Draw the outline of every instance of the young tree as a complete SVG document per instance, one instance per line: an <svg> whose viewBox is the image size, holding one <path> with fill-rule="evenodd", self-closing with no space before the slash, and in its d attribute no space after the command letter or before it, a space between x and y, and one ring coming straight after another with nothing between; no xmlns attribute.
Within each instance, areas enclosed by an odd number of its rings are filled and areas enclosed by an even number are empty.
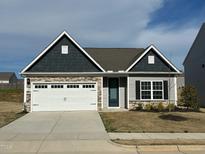
<svg viewBox="0 0 205 154"><path fill-rule="evenodd" d="M199 111L200 107L198 100L197 92L195 88L191 86L187 86L182 88L181 96L180 100L183 106L187 107L187 109L191 109L190 108L194 110L195 111Z"/></svg>

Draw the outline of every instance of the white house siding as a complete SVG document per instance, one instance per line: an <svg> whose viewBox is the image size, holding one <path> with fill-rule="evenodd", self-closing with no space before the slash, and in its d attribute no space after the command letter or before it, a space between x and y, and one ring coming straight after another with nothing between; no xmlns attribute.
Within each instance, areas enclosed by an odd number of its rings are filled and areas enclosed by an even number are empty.
<svg viewBox="0 0 205 154"><path fill-rule="evenodd" d="M168 102L177 104L177 93L176 95L177 90L176 85L177 87L176 78L174 77L129 77L129 82L128 80L129 86L129 109L131 109L132 108L134 103L143 102L157 102L155 103L159 102L163 102L168 103ZM136 81L139 80L166 80L168 81L168 85L169 93L168 91L169 97L168 95L168 100L157 101L149 100L151 101L146 101L136 100Z"/></svg>

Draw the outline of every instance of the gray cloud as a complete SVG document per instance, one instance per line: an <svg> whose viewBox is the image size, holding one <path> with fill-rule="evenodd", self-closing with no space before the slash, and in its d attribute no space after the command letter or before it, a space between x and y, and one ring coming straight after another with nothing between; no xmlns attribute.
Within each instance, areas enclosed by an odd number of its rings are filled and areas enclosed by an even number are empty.
<svg viewBox="0 0 205 154"><path fill-rule="evenodd" d="M82 46L109 47L145 47L153 42L156 46L163 50L169 57L170 53L181 55L180 59L175 58L174 61L179 67L196 33L196 29L195 27L187 29L169 30L167 25L161 25L151 29L147 29L147 25L151 20L151 14L161 7L163 7L163 0L145 0L141 1L137 0L75 0L61 0L57 1L51 0L34 0L36 1L28 0L0 0L0 53L4 58L0 58L0 62L6 64L0 66L0 70L7 68L15 68L13 65L18 69L27 63L42 49L63 30L67 30ZM16 60L14 64L14 61L14 56ZM7 60L5 63L5 56Z"/></svg>

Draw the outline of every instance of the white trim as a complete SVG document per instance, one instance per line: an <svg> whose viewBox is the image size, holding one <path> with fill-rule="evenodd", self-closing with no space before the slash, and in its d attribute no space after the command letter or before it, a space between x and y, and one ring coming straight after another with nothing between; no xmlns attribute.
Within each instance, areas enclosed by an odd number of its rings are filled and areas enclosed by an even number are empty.
<svg viewBox="0 0 205 154"><path fill-rule="evenodd" d="M107 95L108 96L107 107L109 109L115 109L120 108L120 96L119 98L120 90L120 77L107 77L108 81L107 79L108 83L107 81L108 88ZM117 78L118 80L118 102L119 106L113 107L109 107L109 79L111 78Z"/></svg>
<svg viewBox="0 0 205 154"><path fill-rule="evenodd" d="M180 73L180 71L166 58L154 45L150 45L144 52L132 65L127 68L126 72L130 71L130 69L132 69L135 65L136 64L151 50L149 49L152 49L163 59L178 73Z"/></svg>
<svg viewBox="0 0 205 154"><path fill-rule="evenodd" d="M83 82L81 81L77 82L79 81L74 82L76 81L66 82L60 82L54 81L55 82L50 81L52 82L39 81L41 82L35 81L31 83L31 99L30 104L31 102L30 107L30 112L34 112L33 109L33 88L35 84L67 84L71 83L72 85L72 83L81 84L95 84L96 94L97 92L96 109L94 110L98 111L98 83L94 81L89 82L91 81ZM64 110L67 111L72 111L72 109L70 110Z"/></svg>
<svg viewBox="0 0 205 154"><path fill-rule="evenodd" d="M27 78L24 78L24 97L23 108L24 110L24 104L26 103L27 97Z"/></svg>
<svg viewBox="0 0 205 154"><path fill-rule="evenodd" d="M94 65L95 63L98 67L99 68L104 72L106 71L91 57L78 43L65 31L63 31L55 40L40 53L35 59L20 72L20 74L22 74L31 66L41 57L57 42L63 35L66 35L79 49L90 59L92 59L90 60L94 62Z"/></svg>
<svg viewBox="0 0 205 154"><path fill-rule="evenodd" d="M174 77L174 84L175 88L174 86L175 92L175 104L177 107L177 100L178 102L177 93L177 79L178 78Z"/></svg>
<svg viewBox="0 0 205 154"><path fill-rule="evenodd" d="M110 73L104 72L27 72L20 74L23 75L59 75L57 76L62 75L80 75L78 74L85 75L111 75L116 74L120 75L135 74L169 74L169 75L171 74L176 75L178 74L179 75L183 73L179 72L114 72Z"/></svg>
<svg viewBox="0 0 205 154"><path fill-rule="evenodd" d="M101 77L101 110L102 110L104 106L103 104L104 102L103 103L104 98L103 93L104 88L103 85L103 77Z"/></svg>
<svg viewBox="0 0 205 154"><path fill-rule="evenodd" d="M127 76L127 108L130 109L129 96L129 76Z"/></svg>
<svg viewBox="0 0 205 154"><path fill-rule="evenodd" d="M163 80L140 80L140 101L157 101L164 100L164 84ZM141 87L141 82L150 82L151 84L151 89L149 90L142 90ZM143 91L151 91L151 99L142 99L142 93L141 92ZM153 99L153 91L162 91L162 99ZM153 90L153 82L161 82L162 84L162 90Z"/></svg>

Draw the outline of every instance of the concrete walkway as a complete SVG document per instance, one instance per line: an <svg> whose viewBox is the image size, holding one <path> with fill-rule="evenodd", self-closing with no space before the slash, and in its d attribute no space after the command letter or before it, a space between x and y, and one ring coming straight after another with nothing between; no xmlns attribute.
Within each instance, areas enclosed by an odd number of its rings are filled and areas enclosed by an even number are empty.
<svg viewBox="0 0 205 154"><path fill-rule="evenodd" d="M109 133L110 140L111 139L123 139L127 140L136 139L205 139L205 133Z"/></svg>
<svg viewBox="0 0 205 154"><path fill-rule="evenodd" d="M54 154L55 153L61 154L62 153L85 153L89 154L96 153L94 154L101 153L114 153L118 154L123 153L129 154L137 152L135 148L128 149L110 144L109 138L100 117L98 113L94 111L79 111L77 112L36 112L30 113L21 118L16 120L8 125L0 129L0 154L5 153L24 153L29 154L33 153L37 154L50 153Z"/></svg>

